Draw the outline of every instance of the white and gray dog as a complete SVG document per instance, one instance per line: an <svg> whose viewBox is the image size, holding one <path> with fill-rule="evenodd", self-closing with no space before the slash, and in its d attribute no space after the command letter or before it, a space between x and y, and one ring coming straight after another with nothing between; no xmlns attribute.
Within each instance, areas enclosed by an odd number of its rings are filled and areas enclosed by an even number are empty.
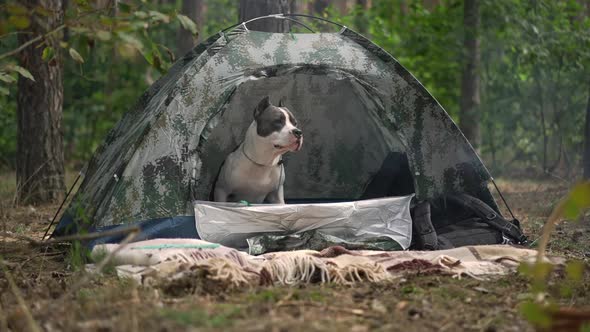
<svg viewBox="0 0 590 332"><path fill-rule="evenodd" d="M250 203L267 203L284 204L284 195L283 186L285 179L285 172L282 162L282 155L290 151L299 151L303 143L303 133L297 126L297 121L291 112L280 101L278 107L271 104L268 96L260 101L254 111L254 119L247 131L244 140L238 148L228 155L222 166L217 180L214 187L214 200L220 202L235 202L244 200Z"/></svg>

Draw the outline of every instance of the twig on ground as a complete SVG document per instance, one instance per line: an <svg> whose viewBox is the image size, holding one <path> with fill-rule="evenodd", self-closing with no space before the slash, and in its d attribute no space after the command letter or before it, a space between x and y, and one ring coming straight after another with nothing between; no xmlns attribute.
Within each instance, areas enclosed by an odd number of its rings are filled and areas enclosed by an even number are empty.
<svg viewBox="0 0 590 332"><path fill-rule="evenodd" d="M0 232L0 237L4 237L27 241L30 244L34 246L44 246L52 244L95 239L110 236L116 235L120 235L132 233L137 233L140 231L140 227L135 226L128 227L117 229L101 232L97 232L85 234L77 234L59 237L54 238L42 241L37 240L27 236L10 232Z"/></svg>
<svg viewBox="0 0 590 332"><path fill-rule="evenodd" d="M101 272L105 267L112 259L115 255L117 253L125 247L139 234L139 230L135 230L130 232L126 238L121 242L118 247L107 255L96 267L96 273L88 273L84 276L57 300L56 303L60 302L79 289L91 279L95 275Z"/></svg>
<svg viewBox="0 0 590 332"><path fill-rule="evenodd" d="M6 267L3 260L0 259L0 265L7 281L8 281L11 291L15 297L25 316L26 321L30 331L37 332L41 332L41 329L33 317L27 306L25 301L20 293L20 291L17 286L11 274Z"/></svg>
<svg viewBox="0 0 590 332"><path fill-rule="evenodd" d="M88 240L100 238L110 236L116 235L133 234L137 235L140 231L140 227L136 226L127 227L100 232L96 232L85 234L78 234L59 237L43 241L36 241L43 245L75 241Z"/></svg>

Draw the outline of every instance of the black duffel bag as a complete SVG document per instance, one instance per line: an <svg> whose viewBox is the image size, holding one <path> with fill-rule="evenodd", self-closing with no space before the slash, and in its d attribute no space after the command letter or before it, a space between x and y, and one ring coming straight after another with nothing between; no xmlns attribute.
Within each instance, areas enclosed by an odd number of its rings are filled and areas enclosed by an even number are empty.
<svg viewBox="0 0 590 332"><path fill-rule="evenodd" d="M437 200L420 202L412 210L413 227L412 244L411 248L415 250L437 250L469 245L500 244L526 244L527 240L520 227L518 220L508 220L485 203L477 198L466 194L447 195Z"/></svg>

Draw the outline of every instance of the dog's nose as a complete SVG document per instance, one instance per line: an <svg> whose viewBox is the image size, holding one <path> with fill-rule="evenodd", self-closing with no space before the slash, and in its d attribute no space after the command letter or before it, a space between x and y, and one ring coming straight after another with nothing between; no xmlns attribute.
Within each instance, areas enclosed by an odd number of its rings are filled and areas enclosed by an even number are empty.
<svg viewBox="0 0 590 332"><path fill-rule="evenodd" d="M301 138L302 136L302 131L296 128L292 130L293 135L298 138Z"/></svg>

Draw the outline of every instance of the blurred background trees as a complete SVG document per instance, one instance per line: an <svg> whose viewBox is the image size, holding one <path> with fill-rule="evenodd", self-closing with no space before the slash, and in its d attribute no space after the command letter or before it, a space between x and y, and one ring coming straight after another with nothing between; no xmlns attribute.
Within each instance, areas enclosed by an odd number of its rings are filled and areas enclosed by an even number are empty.
<svg viewBox="0 0 590 332"><path fill-rule="evenodd" d="M0 167L4 170L15 170L22 156L17 147L18 88L33 82L27 76L51 85L40 73L23 66L19 57L26 52L40 52L44 68L63 68L63 119L61 127L66 168L78 169L87 161L108 131L149 85L166 72L167 68L199 41L226 27L270 9L322 16L343 24L363 34L390 53L422 82L462 128L495 174L516 170L539 174L549 173L567 177L582 173L585 146L586 114L590 106L590 0L276 0L153 0L64 0L64 28L54 35L45 36L52 25L42 24L43 32L36 25L55 13L44 2L7 0L0 5ZM34 38L43 37L28 51L13 53L27 38Z"/></svg>

